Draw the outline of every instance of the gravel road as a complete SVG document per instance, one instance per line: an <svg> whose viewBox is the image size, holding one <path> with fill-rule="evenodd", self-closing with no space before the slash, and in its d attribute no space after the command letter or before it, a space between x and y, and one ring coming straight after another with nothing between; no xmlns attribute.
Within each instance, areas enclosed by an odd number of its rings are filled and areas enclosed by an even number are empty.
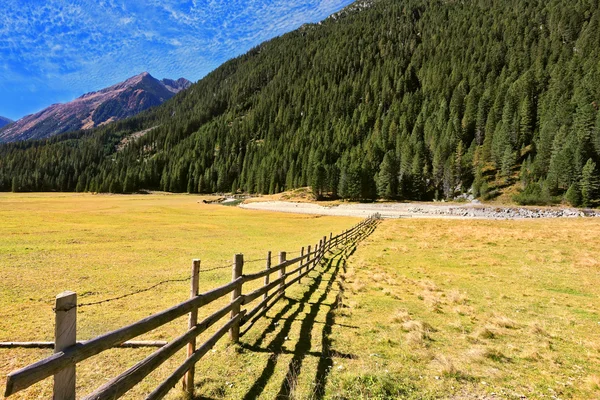
<svg viewBox="0 0 600 400"><path fill-rule="evenodd" d="M239 206L248 209L319 215L365 217L377 212L385 218L401 218L405 217L422 218L486 219L518 219L551 218L600 217L600 211L584 209L564 208L548 208L487 206L478 204L466 204L462 205L437 203L438 204L418 203L382 203L360 204L343 204L335 206L323 206L311 203L300 203L280 201L267 201L244 204Z"/></svg>

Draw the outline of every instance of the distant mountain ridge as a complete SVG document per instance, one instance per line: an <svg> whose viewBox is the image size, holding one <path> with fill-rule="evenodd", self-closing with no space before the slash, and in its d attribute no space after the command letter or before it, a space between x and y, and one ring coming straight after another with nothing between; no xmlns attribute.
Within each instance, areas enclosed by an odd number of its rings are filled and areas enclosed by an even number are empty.
<svg viewBox="0 0 600 400"><path fill-rule="evenodd" d="M85 94L69 103L61 104L55 104L37 113L24 117L4 129L0 130L0 143L33 139L42 139L62 133L83 129L88 129L122 119L133 116L147 109L161 104L179 92L189 87L192 83L183 77L177 80L166 79L158 80L145 72L107 88Z"/></svg>
<svg viewBox="0 0 600 400"><path fill-rule="evenodd" d="M1 128L13 122L13 121L7 118L0 116L0 128Z"/></svg>

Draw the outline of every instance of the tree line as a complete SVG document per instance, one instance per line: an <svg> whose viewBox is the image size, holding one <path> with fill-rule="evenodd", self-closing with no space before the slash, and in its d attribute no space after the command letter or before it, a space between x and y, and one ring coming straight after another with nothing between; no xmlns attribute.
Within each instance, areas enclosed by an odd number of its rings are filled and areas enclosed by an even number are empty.
<svg viewBox="0 0 600 400"><path fill-rule="evenodd" d="M0 191L79 191L129 193L144 189L197 193L229 192L270 193L311 185L316 195L354 199L451 199L466 192L488 200L509 186L518 189L514 199L523 204L543 204L566 201L574 205L595 206L600 198L600 8L597 0L470 0L459 2L428 0L358 2L318 24L308 24L295 31L261 44L242 56L229 61L164 104L132 118L89 131L70 132L47 140L0 145ZM134 133L147 130L141 138L123 141Z"/></svg>

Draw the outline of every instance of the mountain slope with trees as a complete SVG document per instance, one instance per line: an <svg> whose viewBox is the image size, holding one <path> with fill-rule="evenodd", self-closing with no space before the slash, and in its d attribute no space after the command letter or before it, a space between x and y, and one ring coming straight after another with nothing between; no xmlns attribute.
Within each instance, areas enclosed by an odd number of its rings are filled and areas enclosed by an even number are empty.
<svg viewBox="0 0 600 400"><path fill-rule="evenodd" d="M451 197L470 190L478 197L490 198L503 186L519 183L523 191L515 198L525 204L567 200L577 205L593 206L600 196L600 9L598 0L562 0L540 1L470 0L459 2L424 0L378 0L358 2L318 24L312 24L270 41L225 64L188 89L162 105L133 118L88 132L70 133L46 140L0 146L0 190L37 191L47 190L131 192L142 188L186 192L244 191L265 194L310 185L317 195L331 195L353 199L393 198L422 200ZM125 137L150 129L146 134L119 147Z"/></svg>

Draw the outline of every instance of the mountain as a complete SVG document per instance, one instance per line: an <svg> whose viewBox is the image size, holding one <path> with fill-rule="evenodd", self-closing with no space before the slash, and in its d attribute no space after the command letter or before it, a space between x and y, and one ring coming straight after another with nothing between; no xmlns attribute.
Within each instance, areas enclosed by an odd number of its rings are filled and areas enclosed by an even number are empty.
<svg viewBox="0 0 600 400"><path fill-rule="evenodd" d="M0 146L0 189L20 191L60 190L65 191L131 192L142 188L180 192L242 191L268 193L310 185L317 194L354 199L451 199L466 191L487 200L510 188L518 193L520 203L548 203L565 200L573 204L595 205L600 197L600 13L598 0L507 1L503 0L374 0L357 2L319 23L309 24L254 48L246 54L229 61L164 104L138 116L91 130L65 134L47 140Z"/></svg>
<svg viewBox="0 0 600 400"><path fill-rule="evenodd" d="M55 104L35 114L24 117L9 127L0 132L0 142L20 141L24 140L45 138L62 133L83 129L88 129L132 116L151 107L159 105L172 97L180 91L189 87L192 83L183 78L176 80L164 79L160 81L145 72L125 81L99 91L85 94L71 102L63 104Z"/></svg>
<svg viewBox="0 0 600 400"><path fill-rule="evenodd" d="M7 118L0 116L0 128L1 128L13 122L13 121Z"/></svg>

